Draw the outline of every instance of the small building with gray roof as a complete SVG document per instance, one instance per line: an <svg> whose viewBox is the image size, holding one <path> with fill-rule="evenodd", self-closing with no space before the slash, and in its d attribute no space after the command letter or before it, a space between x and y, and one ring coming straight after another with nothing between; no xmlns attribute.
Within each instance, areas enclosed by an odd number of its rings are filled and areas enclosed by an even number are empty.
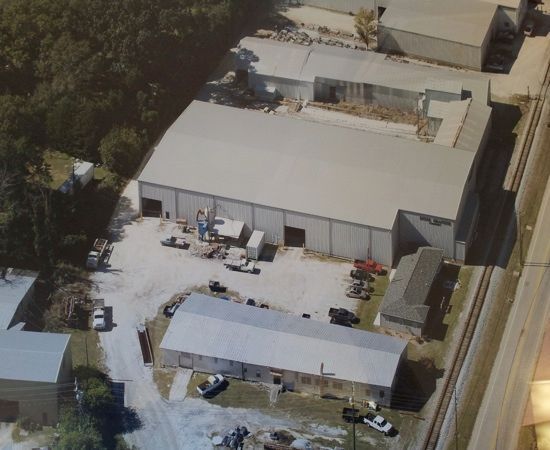
<svg viewBox="0 0 550 450"><path fill-rule="evenodd" d="M429 312L430 306L426 304L434 282L441 268L443 257L443 250L429 247L421 247L413 254L403 256L399 263L382 301L379 311L378 319L380 326L421 337Z"/></svg>
<svg viewBox="0 0 550 450"><path fill-rule="evenodd" d="M19 417L26 417L37 423L45 425L53 425L57 423L59 415L59 405L64 394L74 389L71 385L72 363L69 334L45 333L11 330L2 330L0 334L0 397L0 421L11 421Z"/></svg>
<svg viewBox="0 0 550 450"><path fill-rule="evenodd" d="M164 365L190 368L197 371L222 374L229 377L280 385L290 390L340 398L349 398L354 385L356 400L374 400L384 405L390 405L400 364L406 357L406 341L392 337L303 318L276 311L253 307L193 293L175 313L160 345Z"/></svg>
<svg viewBox="0 0 550 450"><path fill-rule="evenodd" d="M23 320L25 310L33 299L34 287L38 274L35 272L12 268L0 269L0 330L7 330Z"/></svg>

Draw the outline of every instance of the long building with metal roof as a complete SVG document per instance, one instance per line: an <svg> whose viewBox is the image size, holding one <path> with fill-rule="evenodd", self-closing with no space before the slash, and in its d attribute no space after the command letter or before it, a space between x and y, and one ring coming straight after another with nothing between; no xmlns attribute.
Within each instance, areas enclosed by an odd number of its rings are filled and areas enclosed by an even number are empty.
<svg viewBox="0 0 550 450"><path fill-rule="evenodd" d="M37 278L38 274L34 272L11 268L1 269L0 282L0 330L5 330L15 325L22 320L25 308L29 305L32 300L35 282Z"/></svg>
<svg viewBox="0 0 550 450"><path fill-rule="evenodd" d="M0 388L0 421L11 420L21 416L30 418L33 422L48 425L57 423L59 411L60 395L67 383L71 382L72 361L70 347L70 334L45 333L11 330L1 330L0 335Z"/></svg>
<svg viewBox="0 0 550 450"><path fill-rule="evenodd" d="M281 384L288 389L346 398L351 395L351 383L355 383L356 398L374 400L389 406L399 366L406 356L407 341L385 335L368 332L303 318L276 311L253 307L193 293L176 312L160 345L165 365L186 367L199 371L222 374L247 380Z"/></svg>
<svg viewBox="0 0 550 450"><path fill-rule="evenodd" d="M413 111L417 108L421 99L425 96L426 110L431 97L448 100L460 100L471 98L483 104L490 104L490 79L483 74L471 74L453 71L448 69L395 61L382 54L315 44L308 46L251 37L241 39L235 55L236 70L248 78L248 85L260 96L279 96L303 100L339 100L373 104Z"/></svg>

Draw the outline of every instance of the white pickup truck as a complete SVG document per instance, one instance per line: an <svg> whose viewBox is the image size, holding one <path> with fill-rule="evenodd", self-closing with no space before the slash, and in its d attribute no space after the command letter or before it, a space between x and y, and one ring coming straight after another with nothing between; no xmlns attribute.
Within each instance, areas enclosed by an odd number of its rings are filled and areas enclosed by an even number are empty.
<svg viewBox="0 0 550 450"><path fill-rule="evenodd" d="M106 328L105 312L104 299L95 299L94 301L93 314L92 312L93 318L93 330L105 330Z"/></svg>
<svg viewBox="0 0 550 450"><path fill-rule="evenodd" d="M239 260L232 260L226 263L225 262L225 267L233 271L245 272L250 273L254 273L255 269L255 264L253 261L245 259Z"/></svg>
<svg viewBox="0 0 550 450"><path fill-rule="evenodd" d="M212 375L208 377L205 381L197 386L197 390L200 395L204 397L212 394L225 383L225 378L220 374L215 374L217 375Z"/></svg>
<svg viewBox="0 0 550 450"><path fill-rule="evenodd" d="M363 418L363 422L369 427L373 428L387 436L392 433L394 429L391 423L387 422L383 417L379 415L375 415L371 413L367 413Z"/></svg>

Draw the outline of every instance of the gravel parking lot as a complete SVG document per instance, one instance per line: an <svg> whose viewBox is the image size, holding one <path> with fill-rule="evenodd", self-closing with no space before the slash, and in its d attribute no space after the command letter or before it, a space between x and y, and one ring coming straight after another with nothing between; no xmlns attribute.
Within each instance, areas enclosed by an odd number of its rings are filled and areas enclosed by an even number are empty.
<svg viewBox="0 0 550 450"><path fill-rule="evenodd" d="M92 275L97 297L105 298L105 305L113 307L113 330L99 334L111 378L125 382L125 405L136 409L143 424L142 428L127 436L129 442L143 448L210 448L209 436L240 424L246 425L252 432L278 427L307 430L316 425L273 418L252 410L220 408L200 399L187 399L177 402L169 402L161 397L153 381L151 368L144 367L136 332L136 326L157 314L158 308L175 294L206 283L214 278L226 284L231 291L268 303L270 307L296 314L309 313L314 318L328 322L327 309L332 306L343 306L353 310L358 301L345 298L344 290L351 263L305 255L301 249L279 251L272 262L259 262L259 275L231 272L224 268L223 261L203 259L192 255L190 251L160 246L159 240L171 231L173 224L161 224L159 219L149 218L137 221L137 182L132 181L124 192L112 223L114 247L108 266ZM327 428L325 435L329 437L340 434L338 430Z"/></svg>

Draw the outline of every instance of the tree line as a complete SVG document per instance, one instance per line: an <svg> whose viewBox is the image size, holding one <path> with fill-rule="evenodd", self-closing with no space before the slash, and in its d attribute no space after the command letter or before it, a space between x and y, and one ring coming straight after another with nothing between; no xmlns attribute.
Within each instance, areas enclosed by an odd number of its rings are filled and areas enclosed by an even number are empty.
<svg viewBox="0 0 550 450"><path fill-rule="evenodd" d="M0 0L0 264L35 266L47 272L65 254L83 230L71 225L77 207L72 200L61 197L49 189L50 170L44 158L45 150L57 150L77 158L104 163L116 176L127 177L134 173L147 149L193 97L221 56L236 38L244 23L267 5L269 0Z"/></svg>

